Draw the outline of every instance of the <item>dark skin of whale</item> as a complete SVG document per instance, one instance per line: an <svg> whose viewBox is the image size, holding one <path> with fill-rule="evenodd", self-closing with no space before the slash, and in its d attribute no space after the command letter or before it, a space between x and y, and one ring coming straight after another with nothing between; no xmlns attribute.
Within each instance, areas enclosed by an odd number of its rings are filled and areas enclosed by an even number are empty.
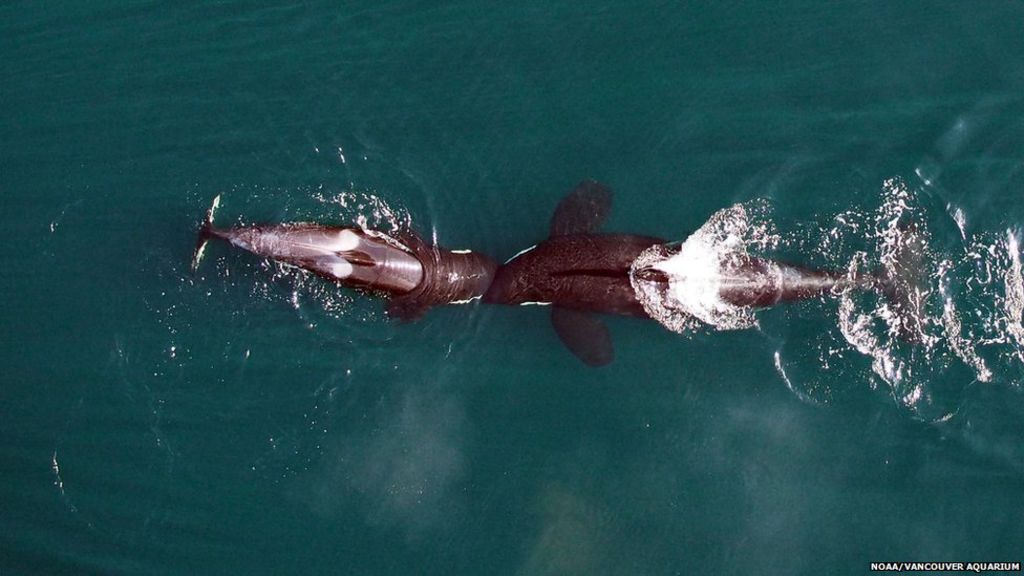
<svg viewBox="0 0 1024 576"><path fill-rule="evenodd" d="M589 365L600 366L612 361L614 355L608 328L593 313L648 317L630 281L631 268L637 257L648 248L661 245L667 258L677 251L660 238L630 234L606 234L595 232L610 212L612 195L608 188L594 181L583 181L560 203L552 219L549 238L500 266L482 300L486 303L513 305L536 304L550 305L555 332L576 356ZM725 276L718 294L723 300L737 306L762 308L785 302L814 298L852 282L842 274L813 270L759 258L751 258ZM668 279L663 272L653 269L634 271L643 280L657 283L668 289ZM871 286L875 281L868 279L856 285Z"/></svg>
<svg viewBox="0 0 1024 576"><path fill-rule="evenodd" d="M628 234L574 234L552 237L500 267L482 300L486 303L517 305L528 303L539 303L556 305L574 310L643 317L647 315L637 298L629 277L631 265L641 252L656 244L665 243L659 238Z"/></svg>
<svg viewBox="0 0 1024 576"><path fill-rule="evenodd" d="M511 259L499 268L482 300L487 303L514 305L533 303L551 305L551 322L557 335L575 356L590 366L604 366L613 360L614 352L608 327L594 313L608 313L646 317L629 279L631 264L642 251L664 241L653 237L625 234L600 234L596 232L607 217L611 207L612 191L599 183L588 180L581 183L560 202L551 221L548 239Z"/></svg>
<svg viewBox="0 0 1024 576"><path fill-rule="evenodd" d="M517 305L530 303L551 304L551 321L557 335L575 356L590 366L603 366L613 361L614 353L609 328L593 312L645 317L646 313L638 300L629 278L631 264L642 251L663 241L659 238L625 234L597 234L583 233L554 236L499 267L489 288L481 300L486 303Z"/></svg>

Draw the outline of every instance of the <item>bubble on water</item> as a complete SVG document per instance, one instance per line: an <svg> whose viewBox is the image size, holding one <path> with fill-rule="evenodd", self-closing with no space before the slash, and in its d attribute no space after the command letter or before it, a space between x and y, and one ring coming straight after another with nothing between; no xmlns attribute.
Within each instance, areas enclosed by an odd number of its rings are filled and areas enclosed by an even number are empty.
<svg viewBox="0 0 1024 576"><path fill-rule="evenodd" d="M1020 322L1024 306L1024 284L1015 234L1011 230L1002 237L991 233L967 234L962 209L947 207L938 218L927 209L919 191L908 187L899 177L885 181L881 188L881 205L877 210L845 215L847 219L859 220L870 250L854 252L847 265L851 272L875 269L875 273L886 279L886 288L877 294L846 290L838 296L837 321L840 334L853 349L870 359L871 372L887 386L895 399L924 420L944 421L957 411L971 382L1015 381L1023 364L1024 325ZM953 243L952 248L938 248L933 236L932 226L943 226L942 235ZM957 375L962 372L970 376L965 380Z"/></svg>
<svg viewBox="0 0 1024 576"><path fill-rule="evenodd" d="M366 191L348 190L331 193L320 190L313 195L314 199L325 207L340 207L347 220L344 224L354 224L365 230L370 230L389 234L393 234L410 230L412 225L411 213L402 206L395 204L376 194Z"/></svg>

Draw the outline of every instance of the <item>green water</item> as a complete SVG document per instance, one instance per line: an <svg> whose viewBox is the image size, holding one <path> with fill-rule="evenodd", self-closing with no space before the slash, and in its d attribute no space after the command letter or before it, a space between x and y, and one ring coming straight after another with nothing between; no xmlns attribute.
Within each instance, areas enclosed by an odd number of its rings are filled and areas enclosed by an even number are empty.
<svg viewBox="0 0 1024 576"><path fill-rule="evenodd" d="M833 303L817 302L764 313L763 329L678 336L649 321L611 318L617 361L601 371L585 368L558 343L544 309L466 306L437 309L415 324L393 324L378 303L216 245L197 275L187 270L197 225L214 195L223 194L222 222L380 219L370 200L409 217L418 230L452 248L471 247L503 260L542 239L558 199L584 176L613 187L617 201L607 229L682 239L722 207L762 197L775 203L780 226L820 222L846 209L874 210L888 178L899 178L937 207L959 207L970 231L1004 234L1024 223L1024 5L998 2L612 3L349 3L257 9L222 2L187 8L141 2L72 4L12 2L0 7L0 203L4 231L0 418L0 574L860 574L874 561L1024 561L1024 406L1020 363L1004 356L989 359L998 376L984 384L956 361L937 365L924 390L942 396L950 414L933 418L902 403L839 333ZM805 350L787 386L773 362ZM960 236L949 219L933 233L936 244L952 246ZM826 367L818 333L845 355Z"/></svg>

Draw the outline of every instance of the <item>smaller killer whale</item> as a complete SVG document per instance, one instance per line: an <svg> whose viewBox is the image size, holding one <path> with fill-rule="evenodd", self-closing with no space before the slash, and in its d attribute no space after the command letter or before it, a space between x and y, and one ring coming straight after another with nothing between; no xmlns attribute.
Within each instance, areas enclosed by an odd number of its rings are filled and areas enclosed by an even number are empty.
<svg viewBox="0 0 1024 576"><path fill-rule="evenodd" d="M391 235L355 227L335 227L309 223L292 223L219 228L214 226L213 219L220 200L219 196L214 199L199 233L192 263L193 270L197 269L210 239L222 239L237 247L262 257L307 270L321 277L345 286L368 291L389 298L387 313L404 320L413 320L435 305L468 301L481 297L490 284L497 265L487 256L468 250L451 250L428 244L412 231Z"/></svg>
<svg viewBox="0 0 1024 576"><path fill-rule="evenodd" d="M608 327L595 313L648 317L630 281L631 271L646 281L658 283L660 289L667 289L669 279L664 272L652 267L632 271L633 264L641 252L659 244L667 257L679 249L659 238L639 235L598 233L599 229L609 214L612 202L612 190L597 182L585 179L559 203L552 218L547 239L515 256L499 268L481 301L488 303L514 305L538 304L551 306L551 321L557 335L573 354L590 366L607 365L615 356ZM808 269L765 259L753 258L740 269L731 271L719 289L719 298L735 306L761 308L784 302L808 299L851 284L864 287L876 287L880 282L874 278L852 281L843 274Z"/></svg>

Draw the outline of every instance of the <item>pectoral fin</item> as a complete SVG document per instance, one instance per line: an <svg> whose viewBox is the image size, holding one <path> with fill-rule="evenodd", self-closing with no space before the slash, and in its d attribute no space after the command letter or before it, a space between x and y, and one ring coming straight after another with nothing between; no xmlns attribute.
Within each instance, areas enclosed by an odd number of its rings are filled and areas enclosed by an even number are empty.
<svg viewBox="0 0 1024 576"><path fill-rule="evenodd" d="M411 322L419 319L429 310L431 306L423 303L414 298L406 296L399 296L391 298L385 308L387 315L403 322Z"/></svg>
<svg viewBox="0 0 1024 576"><path fill-rule="evenodd" d="M612 193L609 188L593 180L584 180L560 202L552 218L549 233L551 237L595 232L606 219L610 211L612 202Z"/></svg>
<svg viewBox="0 0 1024 576"><path fill-rule="evenodd" d="M602 320L594 314L560 307L552 307L552 323L556 332L561 340L569 349L572 353L589 366L596 367L607 365L614 359L614 352L609 330Z"/></svg>

